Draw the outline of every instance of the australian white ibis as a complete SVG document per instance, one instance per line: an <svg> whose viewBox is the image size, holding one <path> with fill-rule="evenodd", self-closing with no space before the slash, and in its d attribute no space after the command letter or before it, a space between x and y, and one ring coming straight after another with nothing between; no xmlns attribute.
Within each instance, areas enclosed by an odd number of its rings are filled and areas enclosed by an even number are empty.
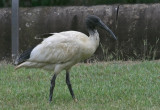
<svg viewBox="0 0 160 110"><path fill-rule="evenodd" d="M51 80L50 93L49 97L49 101L52 101L53 91L55 86L55 82L57 75L63 70L67 71L66 72L66 82L69 89L71 95L74 100L77 101L71 86L69 74L70 74L71 67L80 61L89 58L96 50L99 45L99 35L95 27L99 27L104 29L110 33L115 40L117 40L116 36L114 34L98 17L93 15L89 15L86 19L86 25L89 33L89 37L86 35L80 32L74 31L67 31L58 33L54 33L44 34L41 36L49 37L44 39L41 43L34 48L28 50L21 54L19 58L16 63L17 64L16 69L18 69L22 67L33 68L41 68L46 70L50 70L54 72L54 74Z"/></svg>

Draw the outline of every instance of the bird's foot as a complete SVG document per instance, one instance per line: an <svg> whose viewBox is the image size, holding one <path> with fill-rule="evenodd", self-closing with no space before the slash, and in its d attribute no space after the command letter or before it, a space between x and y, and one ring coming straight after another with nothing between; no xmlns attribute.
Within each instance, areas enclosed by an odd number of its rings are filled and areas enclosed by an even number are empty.
<svg viewBox="0 0 160 110"><path fill-rule="evenodd" d="M78 103L77 102L79 101L75 98L74 97L74 102Z"/></svg>

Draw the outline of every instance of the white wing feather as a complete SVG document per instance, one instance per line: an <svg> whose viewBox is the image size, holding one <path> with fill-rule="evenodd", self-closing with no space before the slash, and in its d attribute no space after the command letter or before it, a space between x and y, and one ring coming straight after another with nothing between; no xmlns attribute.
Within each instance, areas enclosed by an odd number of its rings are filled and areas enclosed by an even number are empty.
<svg viewBox="0 0 160 110"><path fill-rule="evenodd" d="M63 63L67 62L72 59L74 59L74 57L78 57L77 53L78 54L80 50L80 45L78 45L79 41L78 43L75 39L76 36L78 41L80 35L81 36L85 37L84 36L88 37L84 34L79 32L73 31L68 31L66 32L56 33L52 36L45 39L44 40L42 43L35 47L31 53L31 55L29 61L33 62L50 63L54 64L54 63L58 64L59 63Z"/></svg>

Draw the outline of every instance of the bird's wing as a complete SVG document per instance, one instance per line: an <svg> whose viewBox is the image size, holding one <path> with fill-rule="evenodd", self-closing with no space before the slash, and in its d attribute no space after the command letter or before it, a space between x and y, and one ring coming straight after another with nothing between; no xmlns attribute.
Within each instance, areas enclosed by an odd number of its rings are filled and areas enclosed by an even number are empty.
<svg viewBox="0 0 160 110"><path fill-rule="evenodd" d="M49 37L50 36L54 35L54 33L43 33L45 34L36 35L34 38L38 40L44 40L44 39Z"/></svg>
<svg viewBox="0 0 160 110"><path fill-rule="evenodd" d="M32 51L34 48L33 47L28 49L27 50L20 54L20 56L16 59L15 64L16 65L20 64L24 62L30 58L30 55ZM43 34L37 35L34 37L37 41L38 39L39 44L40 43L45 39L55 34L53 33L45 33ZM35 44L35 46L36 46L36 45Z"/></svg>
<svg viewBox="0 0 160 110"><path fill-rule="evenodd" d="M54 35L48 38L47 38L40 44L33 49L30 56L29 61L36 62L53 63L64 63L68 61L77 56L79 55L77 55L80 49L80 46L79 46L74 38L70 36L64 36L63 34L59 33L60 34L56 33L58 34L55 33Z"/></svg>

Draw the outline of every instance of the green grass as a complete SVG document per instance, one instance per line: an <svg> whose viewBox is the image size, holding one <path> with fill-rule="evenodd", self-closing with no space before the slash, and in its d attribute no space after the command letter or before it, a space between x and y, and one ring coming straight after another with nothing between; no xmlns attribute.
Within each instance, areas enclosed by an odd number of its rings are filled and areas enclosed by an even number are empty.
<svg viewBox="0 0 160 110"><path fill-rule="evenodd" d="M159 110L160 106L160 61L154 61L134 62L130 61L124 62L118 61L120 62L111 62L105 63L105 62L89 64L78 64L73 67L71 73L71 82L76 96L78 100L77 104L73 101L69 93L69 91L65 82L65 71L58 75L54 92L53 96L53 100L50 104L48 101L49 95L50 80L53 74L53 73L38 69L25 69L25 68L15 71L13 66L11 64L1 63L0 66L0 110L52 110L50 109L57 110Z"/></svg>

